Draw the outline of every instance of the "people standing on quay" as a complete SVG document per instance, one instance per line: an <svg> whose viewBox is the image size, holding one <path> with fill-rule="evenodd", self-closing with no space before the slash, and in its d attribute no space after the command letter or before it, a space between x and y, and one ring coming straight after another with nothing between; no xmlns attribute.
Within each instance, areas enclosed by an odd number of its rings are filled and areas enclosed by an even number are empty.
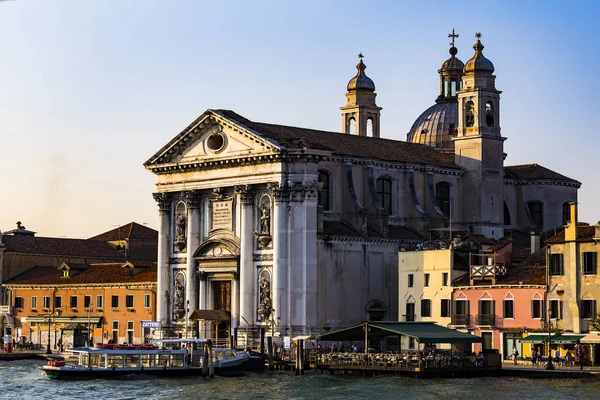
<svg viewBox="0 0 600 400"><path fill-rule="evenodd" d="M517 358L519 354L517 349L515 344L514 346L513 344L512 358L513 356L514 364L517 365Z"/></svg>

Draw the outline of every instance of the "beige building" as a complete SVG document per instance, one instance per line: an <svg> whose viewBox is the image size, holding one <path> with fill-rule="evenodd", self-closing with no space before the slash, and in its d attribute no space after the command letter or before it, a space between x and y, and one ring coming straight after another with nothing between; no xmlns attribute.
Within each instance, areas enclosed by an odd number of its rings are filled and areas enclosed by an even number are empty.
<svg viewBox="0 0 600 400"><path fill-rule="evenodd" d="M570 220L565 230L559 233L548 241L549 245L548 261L550 280L549 307L550 316L554 329L578 333L584 333L590 330L589 322L596 317L598 312L598 300L600 300L600 276L598 272L598 254L600 250L600 225L590 226L577 226L577 209L575 204L571 204Z"/></svg>

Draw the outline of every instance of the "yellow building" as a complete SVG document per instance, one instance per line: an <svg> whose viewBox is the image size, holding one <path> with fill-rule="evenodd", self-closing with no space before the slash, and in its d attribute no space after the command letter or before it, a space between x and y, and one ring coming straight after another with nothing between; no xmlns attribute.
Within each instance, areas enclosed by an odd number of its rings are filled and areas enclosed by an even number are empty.
<svg viewBox="0 0 600 400"><path fill-rule="evenodd" d="M155 321L156 287L156 264L149 262L128 262L117 263L87 264L63 263L59 266L40 266L32 268L4 283L10 314L19 322L11 334L15 343L31 342L38 347L56 349L74 347L84 345L88 340L93 343L112 341L116 343L141 343L152 333L151 328L142 328L142 321Z"/></svg>

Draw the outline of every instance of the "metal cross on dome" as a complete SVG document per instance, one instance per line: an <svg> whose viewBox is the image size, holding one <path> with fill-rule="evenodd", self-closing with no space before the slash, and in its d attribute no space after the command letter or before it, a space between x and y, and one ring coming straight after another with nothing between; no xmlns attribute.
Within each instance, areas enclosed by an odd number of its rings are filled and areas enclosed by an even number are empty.
<svg viewBox="0 0 600 400"><path fill-rule="evenodd" d="M364 57L362 53L363 52L359 53L358 58L359 56L360 61L362 61L363 57Z"/></svg>
<svg viewBox="0 0 600 400"><path fill-rule="evenodd" d="M482 36L483 35L479 32L478 31L475 35L475 37L479 40Z"/></svg>
<svg viewBox="0 0 600 400"><path fill-rule="evenodd" d="M453 27L452 33L447 36L452 39L452 42L450 44L453 48L455 44L455 39L459 37L459 34L455 34L455 31Z"/></svg>

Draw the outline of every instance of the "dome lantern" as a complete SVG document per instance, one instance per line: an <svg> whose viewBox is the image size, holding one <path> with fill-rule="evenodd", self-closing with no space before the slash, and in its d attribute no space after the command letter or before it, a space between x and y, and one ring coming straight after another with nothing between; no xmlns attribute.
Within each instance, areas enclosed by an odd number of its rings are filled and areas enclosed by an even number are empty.
<svg viewBox="0 0 600 400"><path fill-rule="evenodd" d="M488 74L492 74L495 69L493 63L489 60L483 55L482 51L484 47L480 40L481 36L481 33L477 32L475 36L476 36L477 40L473 48L475 52L474 56L465 64L464 71L465 74L483 73Z"/></svg>
<svg viewBox="0 0 600 400"><path fill-rule="evenodd" d="M349 91L363 90L367 90L373 92L375 91L375 84L365 73L366 66L363 62L363 57L362 53L359 53L359 62L356 66L358 71L355 77L354 77L348 82L347 89Z"/></svg>

